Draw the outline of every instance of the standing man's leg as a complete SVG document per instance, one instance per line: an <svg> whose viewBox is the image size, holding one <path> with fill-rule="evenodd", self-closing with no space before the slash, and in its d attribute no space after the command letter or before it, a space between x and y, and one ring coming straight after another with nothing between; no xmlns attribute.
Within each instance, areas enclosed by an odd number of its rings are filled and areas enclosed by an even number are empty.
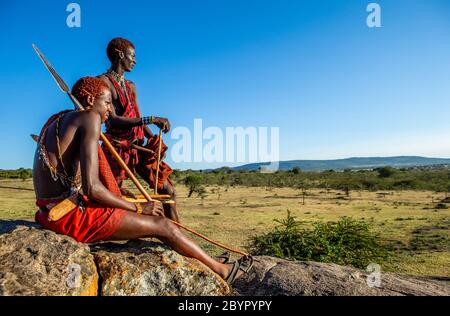
<svg viewBox="0 0 450 316"><path fill-rule="evenodd" d="M170 180L167 178L162 188L158 188L158 194L166 194L170 195L174 203L170 204L164 204L164 212L166 217L180 223L180 218L179 213L177 209L176 202L176 192L174 187ZM136 167L136 171L138 175L142 178L149 184L150 188L154 188L154 180L153 170L149 166L142 164L143 158Z"/></svg>

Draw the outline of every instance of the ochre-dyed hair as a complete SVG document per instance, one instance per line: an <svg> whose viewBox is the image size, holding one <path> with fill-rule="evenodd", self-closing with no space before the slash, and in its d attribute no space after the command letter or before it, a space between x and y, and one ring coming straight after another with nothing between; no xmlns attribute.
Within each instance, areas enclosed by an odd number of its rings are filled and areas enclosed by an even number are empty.
<svg viewBox="0 0 450 316"><path fill-rule="evenodd" d="M99 96L104 88L108 89L107 84L102 80L98 78L94 77L83 77L77 81L72 88L72 93L81 103L85 102L87 97L91 94L94 98Z"/></svg>
<svg viewBox="0 0 450 316"><path fill-rule="evenodd" d="M115 38L110 41L107 47L107 53L108 59L112 62L113 62L117 53L117 50L122 51L124 54L128 47L135 48L133 44L128 40L123 38L117 37L119 38Z"/></svg>

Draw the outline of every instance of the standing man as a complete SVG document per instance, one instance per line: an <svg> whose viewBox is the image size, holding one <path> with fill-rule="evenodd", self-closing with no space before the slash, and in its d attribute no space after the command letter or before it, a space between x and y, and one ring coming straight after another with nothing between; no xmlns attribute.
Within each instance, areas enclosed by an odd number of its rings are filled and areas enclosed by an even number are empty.
<svg viewBox="0 0 450 316"><path fill-rule="evenodd" d="M134 83L124 78L125 72L131 72L136 63L135 47L129 40L122 38L115 38L107 45L107 55L111 63L110 69L98 77L104 81L111 91L113 105L110 117L106 123L106 131L105 135L116 149L119 154L132 171L140 175L151 187L155 186L159 137L153 134L148 125L155 124L165 133L170 132L170 124L168 119L154 116L143 117L138 106L136 87ZM160 162L157 188L159 193L171 195L172 199L176 199L175 189L169 177L173 170L165 162ZM129 191L122 187L123 181L127 177L125 172L115 160L109 151L104 145L104 150L123 195L132 195ZM165 216L179 223L179 216L175 203L163 205ZM144 137L147 137L146 151L138 150L134 145L144 146ZM161 156L163 158L168 146L162 144Z"/></svg>

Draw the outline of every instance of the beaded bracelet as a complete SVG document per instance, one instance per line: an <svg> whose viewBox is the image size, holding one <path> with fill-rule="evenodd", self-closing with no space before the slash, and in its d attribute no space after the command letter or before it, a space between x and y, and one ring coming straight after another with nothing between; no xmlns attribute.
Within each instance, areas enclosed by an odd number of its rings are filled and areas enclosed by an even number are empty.
<svg viewBox="0 0 450 316"><path fill-rule="evenodd" d="M155 119L155 117L153 116L148 116L146 117L142 117L141 119L141 123L142 125L146 125L153 124L153 123Z"/></svg>

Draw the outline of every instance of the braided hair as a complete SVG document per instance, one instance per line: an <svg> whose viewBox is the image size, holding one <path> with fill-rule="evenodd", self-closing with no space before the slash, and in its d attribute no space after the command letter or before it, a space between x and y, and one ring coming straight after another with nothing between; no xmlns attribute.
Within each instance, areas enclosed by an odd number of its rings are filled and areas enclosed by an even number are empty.
<svg viewBox="0 0 450 316"><path fill-rule="evenodd" d="M72 88L72 93L81 103L85 103L89 95L93 96L94 98L98 97L102 93L105 88L107 89L109 88L106 83L102 80L98 78L94 77L83 77L77 81Z"/></svg>
<svg viewBox="0 0 450 316"><path fill-rule="evenodd" d="M107 47L107 53L108 59L112 62L114 62L115 58L117 55L117 51L122 51L124 54L128 47L130 47L134 49L136 47L128 40L123 38L117 37L119 38L115 38L110 41Z"/></svg>

